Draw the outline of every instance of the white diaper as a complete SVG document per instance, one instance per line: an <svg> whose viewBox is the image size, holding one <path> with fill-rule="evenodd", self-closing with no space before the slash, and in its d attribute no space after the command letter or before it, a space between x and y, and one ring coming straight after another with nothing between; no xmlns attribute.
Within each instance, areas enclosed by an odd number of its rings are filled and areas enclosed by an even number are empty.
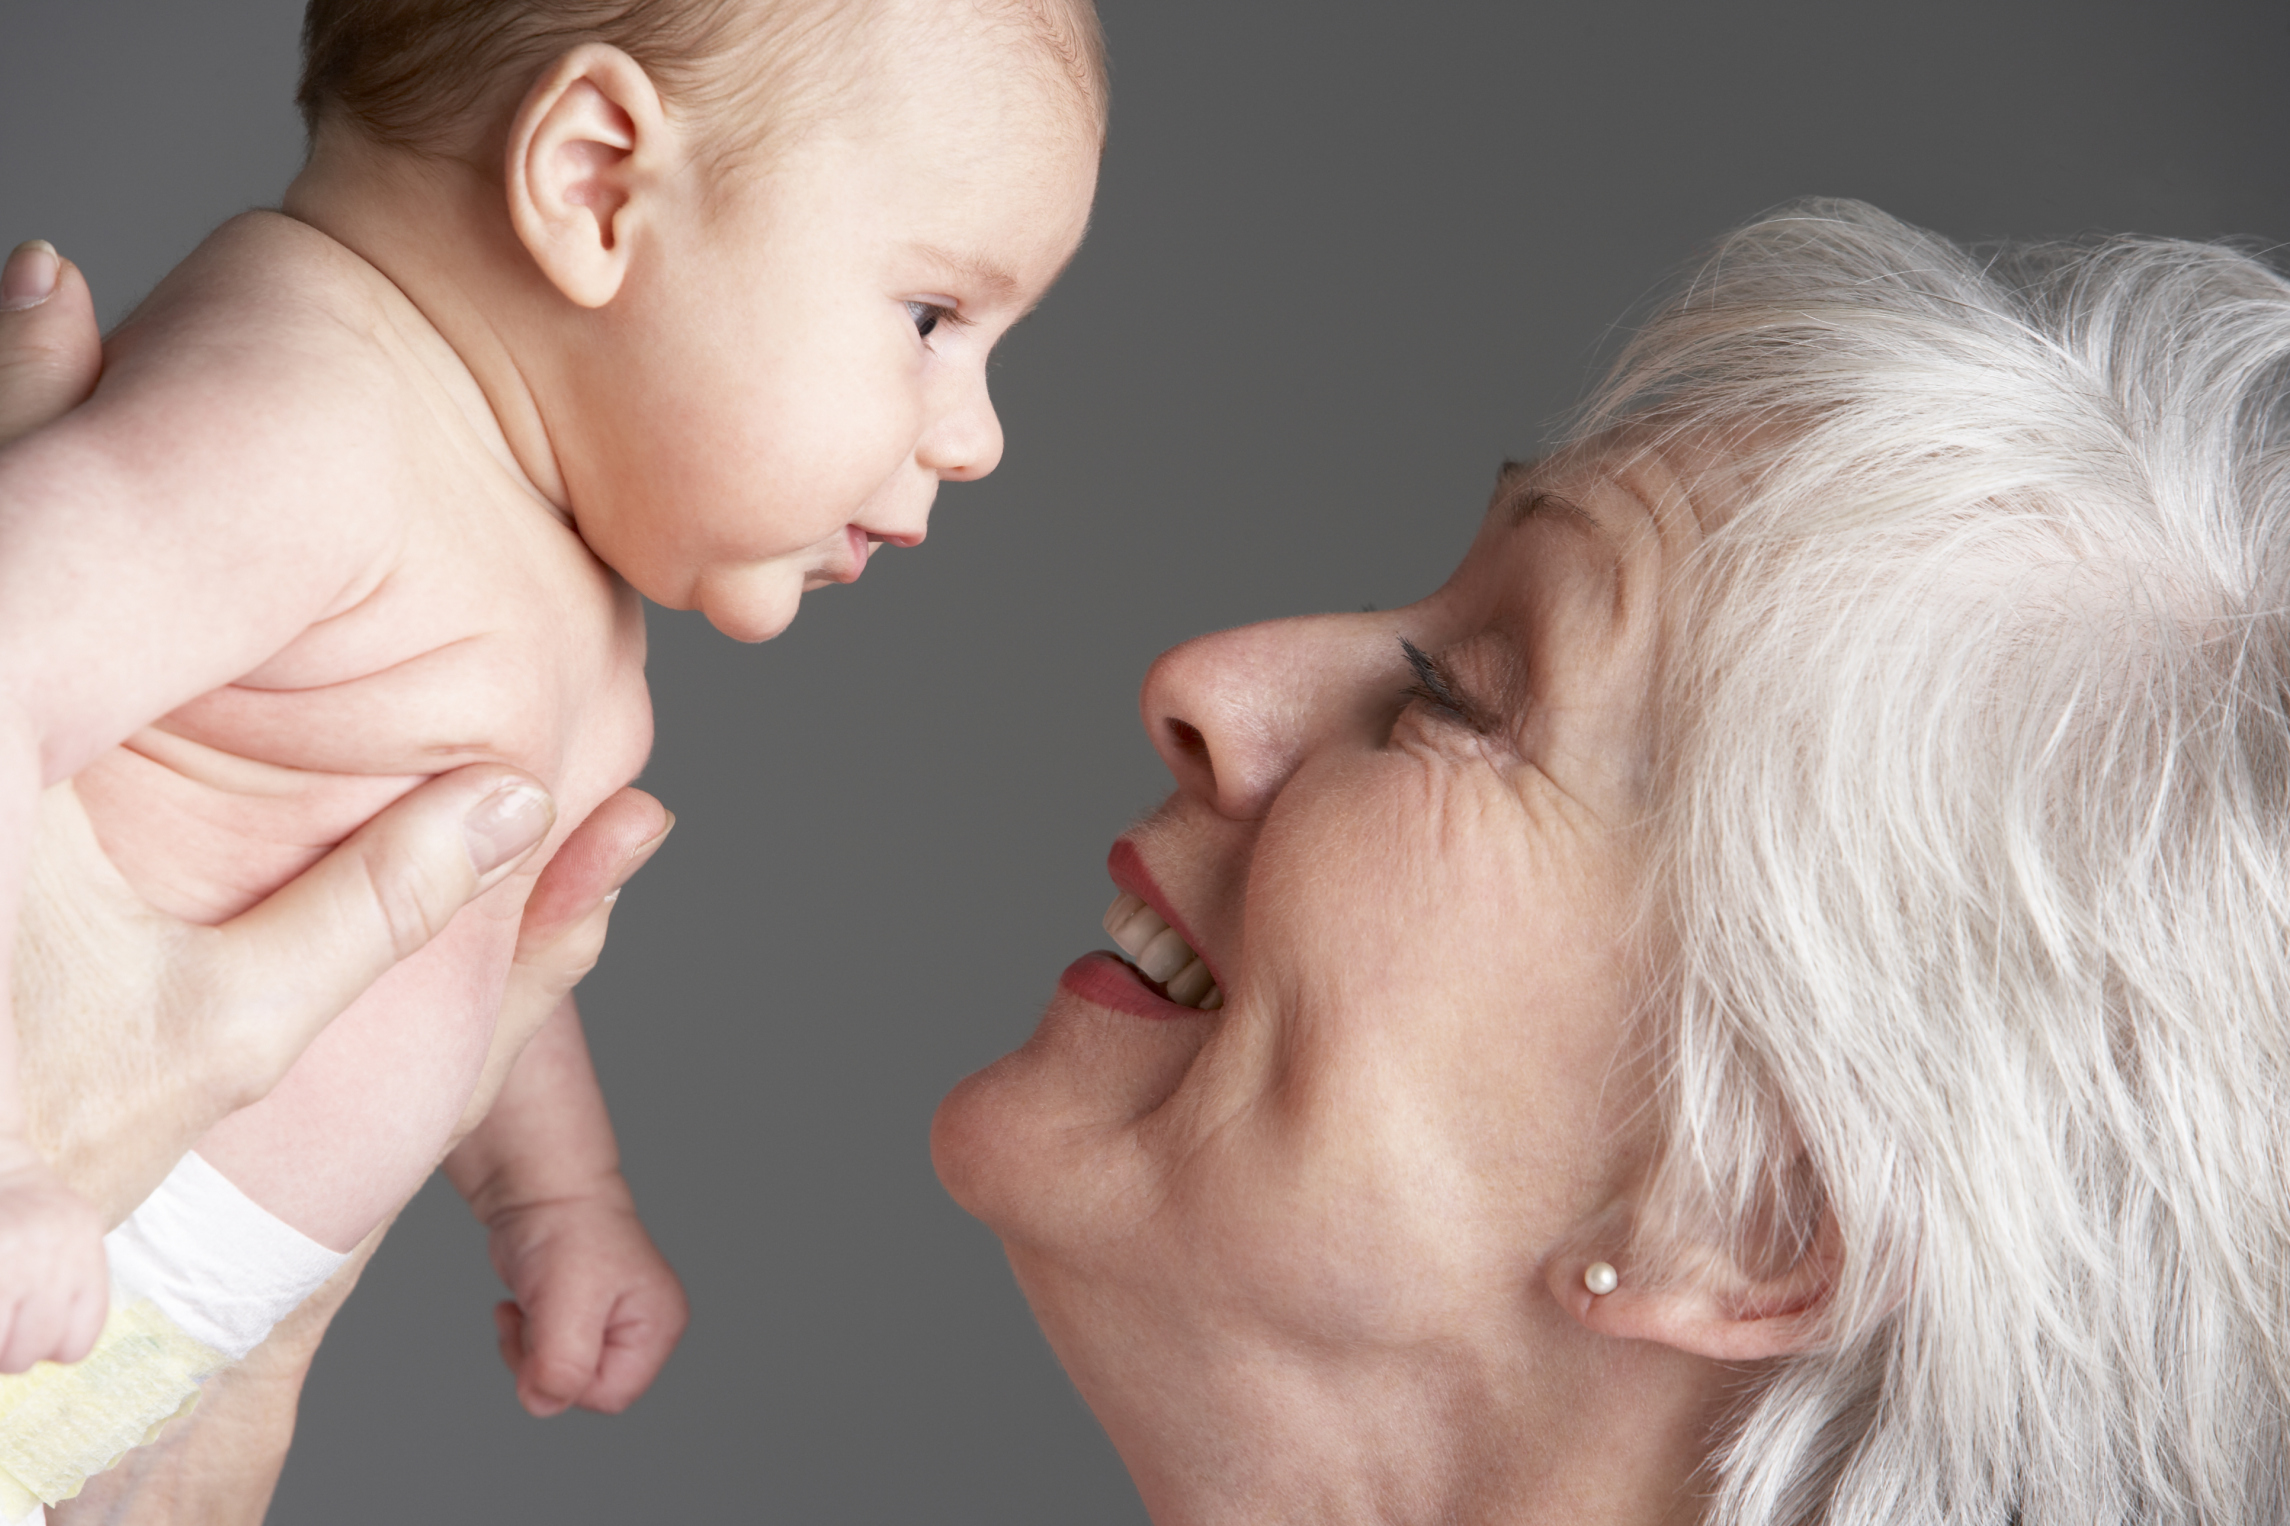
<svg viewBox="0 0 2290 1526"><path fill-rule="evenodd" d="M311 1240L260 1207L199 1156L188 1153L147 1201L104 1239L113 1282L110 1313L93 1352L77 1364L39 1363L22 1375L0 1376L0 1521L26 1526L40 1521L39 1506L73 1497L83 1484L193 1405L204 1379L245 1355L349 1258Z"/></svg>
<svg viewBox="0 0 2290 1526"><path fill-rule="evenodd" d="M104 1239L113 1281L132 1298L148 1298L185 1333L235 1362L243 1357L350 1258L307 1237L261 1207L196 1153L186 1154L152 1196Z"/></svg>

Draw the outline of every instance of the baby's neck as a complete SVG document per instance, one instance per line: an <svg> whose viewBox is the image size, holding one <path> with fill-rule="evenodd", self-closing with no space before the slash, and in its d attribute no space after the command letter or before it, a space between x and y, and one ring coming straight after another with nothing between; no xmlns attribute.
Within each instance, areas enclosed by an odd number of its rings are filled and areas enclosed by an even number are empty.
<svg viewBox="0 0 2290 1526"><path fill-rule="evenodd" d="M565 302L539 273L508 222L501 180L460 159L417 157L339 132L325 135L284 197L283 211L344 245L392 282L434 329L467 374L441 378L472 416L470 421L559 513L570 513L568 496L545 422L547 412L541 392L553 367L537 363L535 338L548 332L547 314Z"/></svg>

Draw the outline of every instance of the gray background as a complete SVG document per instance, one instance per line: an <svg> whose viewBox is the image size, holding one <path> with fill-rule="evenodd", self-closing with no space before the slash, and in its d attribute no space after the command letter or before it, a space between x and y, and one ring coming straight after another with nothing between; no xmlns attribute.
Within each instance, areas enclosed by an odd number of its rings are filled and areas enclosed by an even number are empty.
<svg viewBox="0 0 2290 1526"><path fill-rule="evenodd" d="M321 1355L273 1519L324 1523L733 1521L1136 1522L1143 1516L1115 1458L1037 1338L991 1238L942 1197L925 1154L929 1112L950 1082L1021 1040L1062 964L1099 939L1104 847L1166 784L1134 721L1134 683L1155 651L1194 632L1274 615L1405 601L1432 588L1465 544L1499 458L1532 451L1628 313L1710 234L1792 195L1854 195L1961 237L2122 228L2275 242L2290 234L2290 10L2273 3L1998 0L1879 6L1823 3L1105 0L1116 68L1115 128L1091 241L1050 304L1007 342L995 378L1011 452L993 480L945 493L926 549L881 557L860 586L814 595L789 635L742 649L683 614L653 619L659 744L644 782L681 813L681 831L627 897L583 1004L646 1218L691 1287L694 1328L654 1391L625 1417L526 1418L493 1354L483 1237L442 1183L414 1203ZM273 200L297 164L293 0L0 0L0 240L46 235L88 268L109 321L224 215Z"/></svg>

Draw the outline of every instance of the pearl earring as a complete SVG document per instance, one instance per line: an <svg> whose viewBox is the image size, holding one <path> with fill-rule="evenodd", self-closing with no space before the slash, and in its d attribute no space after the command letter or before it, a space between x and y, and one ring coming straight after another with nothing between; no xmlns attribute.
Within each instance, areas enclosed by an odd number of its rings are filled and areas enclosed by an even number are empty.
<svg viewBox="0 0 2290 1526"><path fill-rule="evenodd" d="M1582 1281L1592 1295L1604 1295L1612 1292L1619 1285L1618 1271L1608 1262L1599 1261L1590 1264L1585 1270Z"/></svg>

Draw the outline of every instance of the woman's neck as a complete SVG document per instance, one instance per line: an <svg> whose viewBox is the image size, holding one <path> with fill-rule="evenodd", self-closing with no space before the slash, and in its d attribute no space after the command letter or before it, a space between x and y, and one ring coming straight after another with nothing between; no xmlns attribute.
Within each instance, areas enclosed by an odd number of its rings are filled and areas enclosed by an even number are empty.
<svg viewBox="0 0 2290 1526"><path fill-rule="evenodd" d="M1523 1363L1508 1342L1493 1346L1499 1359L1463 1349L1225 1352L1140 1354L1136 1363L1163 1368L1164 1383L1136 1370L1073 1373L1134 1477L1156 1526L1263 1526L1281 1522L1443 1526L1583 1526L1688 1526L1704 1514L1704 1466L1726 1402L1744 1375L1656 1344L1600 1339L1577 1329Z"/></svg>

